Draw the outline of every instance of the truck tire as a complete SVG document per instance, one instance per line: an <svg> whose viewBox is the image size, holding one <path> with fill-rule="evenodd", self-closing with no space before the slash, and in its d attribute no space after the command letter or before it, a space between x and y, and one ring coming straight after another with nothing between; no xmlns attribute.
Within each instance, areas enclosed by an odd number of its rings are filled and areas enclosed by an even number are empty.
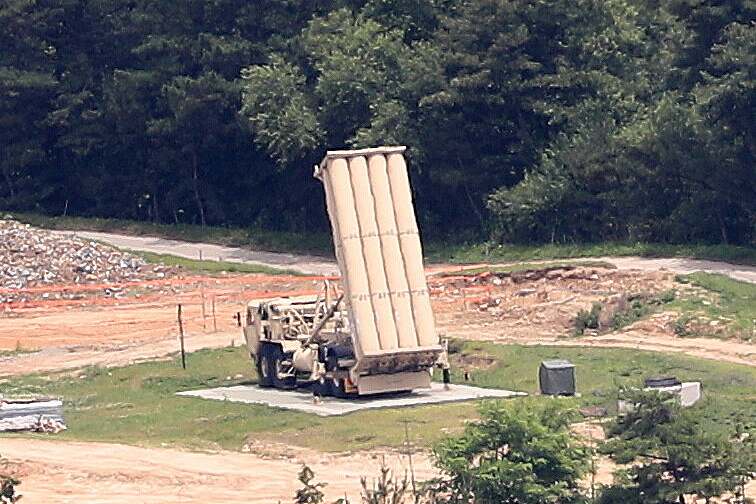
<svg viewBox="0 0 756 504"><path fill-rule="evenodd" d="M273 375L271 372L271 358L270 351L273 345L265 344L261 344L259 353L256 358L256 365L258 376L258 385L261 387L271 387L274 385L273 380Z"/></svg>
<svg viewBox="0 0 756 504"><path fill-rule="evenodd" d="M319 380L314 382L311 386L312 391L314 396L319 397L324 397L332 395L331 386L331 379L324 379L321 383Z"/></svg>
<svg viewBox="0 0 756 504"><path fill-rule="evenodd" d="M293 376L279 377L279 372L281 369L281 365L282 361L286 360L286 355L281 347L277 345L269 345L271 349L270 356L270 367L272 382L274 387L280 389L291 389L296 388L296 377Z"/></svg>
<svg viewBox="0 0 756 504"><path fill-rule="evenodd" d="M330 391L332 396L338 398L353 398L358 397L358 394L354 392L346 392L345 381L343 378L334 378L330 380Z"/></svg>

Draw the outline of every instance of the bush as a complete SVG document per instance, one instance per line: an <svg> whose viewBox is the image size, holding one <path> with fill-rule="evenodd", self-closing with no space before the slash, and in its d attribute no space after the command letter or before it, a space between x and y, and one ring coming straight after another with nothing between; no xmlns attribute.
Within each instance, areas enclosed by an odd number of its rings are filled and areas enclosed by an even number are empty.
<svg viewBox="0 0 756 504"><path fill-rule="evenodd" d="M600 303L594 303L590 311L582 310L577 314L575 321L575 335L584 335L585 329L599 329L599 318L602 307Z"/></svg>

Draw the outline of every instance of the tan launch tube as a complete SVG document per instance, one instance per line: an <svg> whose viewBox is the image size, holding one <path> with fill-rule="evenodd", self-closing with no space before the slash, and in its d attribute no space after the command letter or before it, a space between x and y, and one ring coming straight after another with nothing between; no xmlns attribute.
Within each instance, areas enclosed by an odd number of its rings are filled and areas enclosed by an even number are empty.
<svg viewBox="0 0 756 504"><path fill-rule="evenodd" d="M439 347L422 262L422 254L402 146L352 151L329 151L316 174L324 183L328 210L333 230L335 247L354 330L353 340L357 357Z"/></svg>
<svg viewBox="0 0 756 504"><path fill-rule="evenodd" d="M324 179L331 188L332 192L333 208L329 208L331 219L336 222L340 238L344 268L350 273L345 276L351 315L353 321L355 334L359 335L359 343L355 349L359 357L360 351L366 354L377 353L380 349L372 306L367 273L362 252L362 247L347 161L344 157L330 161Z"/></svg>
<svg viewBox="0 0 756 504"><path fill-rule="evenodd" d="M405 160L403 155L394 153L387 156L388 172L389 183L397 222L401 252L405 262L405 268L410 291L410 295L419 347L437 344L437 339L434 328L434 319L429 297L425 275L422 266L422 252L417 225L414 214Z"/></svg>
<svg viewBox="0 0 756 504"><path fill-rule="evenodd" d="M409 292L409 286L406 277L404 259L401 253L397 226L388 179L386 159L384 155L374 155L369 157L369 176L375 202L375 210L380 240L382 254L386 265L386 273L389 292L398 334L399 346L403 348L410 348L418 345Z"/></svg>
<svg viewBox="0 0 756 504"><path fill-rule="evenodd" d="M386 267L382 253L376 218L374 199L371 189L366 158L362 156L357 156L349 160L349 169L351 177L353 193L362 243L362 251L366 268L369 287L379 342L381 350L392 350L398 347L398 338L386 276Z"/></svg>

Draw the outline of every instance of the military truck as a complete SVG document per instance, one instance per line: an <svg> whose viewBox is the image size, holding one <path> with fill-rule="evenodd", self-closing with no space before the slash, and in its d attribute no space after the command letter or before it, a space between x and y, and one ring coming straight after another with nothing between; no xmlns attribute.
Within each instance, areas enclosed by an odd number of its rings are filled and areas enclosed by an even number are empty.
<svg viewBox="0 0 756 504"><path fill-rule="evenodd" d="M290 388L310 385L315 394L349 397L406 391L429 387L433 367L442 369L445 383L450 377L445 345L436 332L422 260L422 251L412 201L403 147L380 147L369 149L328 152L313 174L324 184L326 204L333 233L336 257L341 276L341 289L326 284L322 294L314 298L280 298L251 302L247 308L244 335L251 355L255 361L261 387Z"/></svg>

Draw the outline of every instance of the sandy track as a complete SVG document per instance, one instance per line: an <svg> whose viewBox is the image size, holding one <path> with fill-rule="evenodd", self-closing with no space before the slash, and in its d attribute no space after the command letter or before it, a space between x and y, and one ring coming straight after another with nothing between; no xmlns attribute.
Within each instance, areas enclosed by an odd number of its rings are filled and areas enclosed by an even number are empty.
<svg viewBox="0 0 756 504"><path fill-rule="evenodd" d="M305 463L315 472L317 482L325 482L326 503L347 495L352 503L360 502L360 478L365 477L372 482L383 463L400 477L409 474L409 457L396 452L380 451L333 454L318 453L300 449L286 449L286 456L264 457L255 454L230 452L196 453L172 449L154 449L103 443L67 442L37 439L0 438L0 452L12 461L7 469L23 481L17 490L24 495L24 502L39 502L105 504L205 504L210 501L231 504L290 502L300 485L295 476ZM439 475L424 453L413 453L412 464L416 480L423 481ZM595 483L609 484L615 466L605 458L600 458ZM581 424L575 430L587 438L601 439L603 434L598 426ZM746 496L756 498L756 482L746 486ZM586 477L585 486L590 484Z"/></svg>
<svg viewBox="0 0 756 504"><path fill-rule="evenodd" d="M179 344L175 336L156 340L107 344L62 346L49 347L38 352L14 355L0 358L0 376L8 376L29 373L40 373L80 368L85 366L98 365L105 367L125 366L141 361L159 358L178 351ZM206 348L215 348L228 346L232 341L240 345L240 336L238 332L221 332L210 334L192 334L185 338L185 346L187 353Z"/></svg>
<svg viewBox="0 0 756 504"><path fill-rule="evenodd" d="M327 481L326 494L329 502L347 494L352 502L359 502L360 477L365 476L370 481L378 474L382 460L402 477L408 469L408 457L392 452L382 452L343 454L324 454L301 450L288 451L291 458L265 458L249 453L220 452L214 453L195 453L171 449L152 449L104 443L67 442L48 440L1 438L0 453L14 463L9 467L23 483L17 488L24 496L23 502L40 502L106 504L164 504L221 502L227 504L291 502L299 484L296 477L304 462L313 469L318 482ZM427 458L421 454L413 454L413 465L418 481L434 477L435 472Z"/></svg>
<svg viewBox="0 0 756 504"><path fill-rule="evenodd" d="M73 235L86 239L101 241L120 248L174 255L194 259L198 259L201 250L203 258L208 259L262 265L299 271L304 273L328 275L339 274L335 262L331 259L300 254L270 252L205 243L193 243L146 236L135 236L111 233L83 231L53 231L60 234ZM725 274L739 280L756 283L756 267L719 262L684 258L600 257L595 258L580 258L581 261L590 260L606 261L615 264L618 268L651 271L667 270L674 273L685 274L700 271Z"/></svg>
<svg viewBox="0 0 756 504"><path fill-rule="evenodd" d="M756 346L744 341L709 338L678 338L670 326L677 317L675 313L660 313L620 331L578 338L566 338L573 330L572 319L578 311L624 292L638 292L648 289L658 292L675 287L670 273L632 272L601 268L579 269L528 282L505 280L487 292L502 304L480 311L476 303L465 303L458 287L452 284L432 298L438 330L450 337L529 345L546 345L616 347L679 353L696 357L756 366ZM14 348L14 342L23 342L23 348L43 348L41 352L0 357L0 376L68 369L90 365L119 366L150 358L161 357L178 350L175 307L135 307L105 309L84 308L59 312L0 319L0 348ZM218 306L219 332L203 331L199 306L186 306L187 335L186 344L188 351L243 343L242 335L231 315L244 309L237 303L225 303ZM534 293L523 297L522 291Z"/></svg>
<svg viewBox="0 0 756 504"><path fill-rule="evenodd" d="M338 269L334 260L320 257L300 254L272 252L197 242L187 242L147 236L136 236L111 233L84 231L52 231L58 234L71 235L88 240L100 241L122 249L172 255L192 259L199 259L200 255L206 260L233 262L265 266L296 271L307 274L330 275L338 274Z"/></svg>

